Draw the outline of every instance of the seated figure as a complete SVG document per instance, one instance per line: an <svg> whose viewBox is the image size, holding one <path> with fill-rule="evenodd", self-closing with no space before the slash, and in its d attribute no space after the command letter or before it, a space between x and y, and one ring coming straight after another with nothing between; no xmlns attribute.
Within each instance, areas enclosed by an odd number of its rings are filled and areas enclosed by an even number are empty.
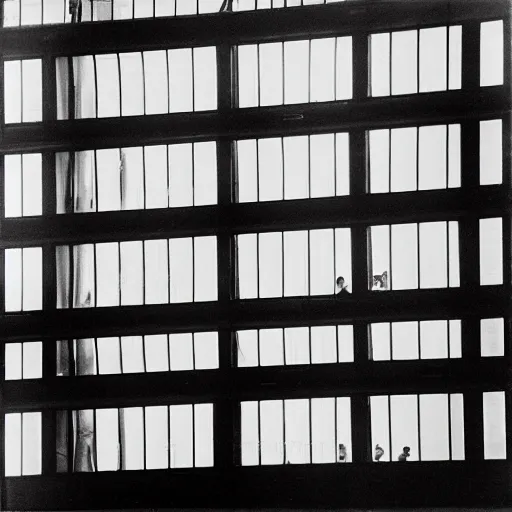
<svg viewBox="0 0 512 512"><path fill-rule="evenodd" d="M339 276L336 281L336 285L338 290L339 290L336 294L337 297L342 297L352 294L348 291L348 287L345 283L345 281L344 277L340 276Z"/></svg>
<svg viewBox="0 0 512 512"><path fill-rule="evenodd" d="M373 280L372 291L383 291L388 290L388 275L386 270L382 274L373 276Z"/></svg>

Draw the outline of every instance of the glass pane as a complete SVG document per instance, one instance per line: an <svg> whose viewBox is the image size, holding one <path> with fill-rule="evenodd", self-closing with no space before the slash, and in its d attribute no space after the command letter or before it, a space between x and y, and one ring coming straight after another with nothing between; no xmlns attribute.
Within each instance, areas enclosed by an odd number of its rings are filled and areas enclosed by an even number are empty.
<svg viewBox="0 0 512 512"><path fill-rule="evenodd" d="M415 29L410 31L393 32L391 36L392 40L391 45L391 65L392 69L391 74L392 77L391 94L409 94L418 92L417 73L417 55L418 33Z"/></svg>
<svg viewBox="0 0 512 512"><path fill-rule="evenodd" d="M41 474L42 464L42 445L41 422L41 412L22 413L22 445L23 449L22 472L23 475L37 475Z"/></svg>
<svg viewBox="0 0 512 512"><path fill-rule="evenodd" d="M490 318L480 320L481 330L481 357L500 356L504 356L504 318Z"/></svg>
<svg viewBox="0 0 512 512"><path fill-rule="evenodd" d="M213 443L213 404L196 404L194 407L194 432L195 456L194 467L212 467L214 462Z"/></svg>
<svg viewBox="0 0 512 512"><path fill-rule="evenodd" d="M241 458L242 466L250 466L259 465L259 427L258 402L241 402Z"/></svg>
<svg viewBox="0 0 512 512"><path fill-rule="evenodd" d="M115 117L121 115L120 108L120 96L119 71L117 54L109 55L96 55L95 57L97 80L98 102L98 117Z"/></svg>
<svg viewBox="0 0 512 512"><path fill-rule="evenodd" d="M398 461L401 454L405 454L405 461L415 461L419 460L418 434L418 403L416 395L395 395L390 397L391 415L392 458L392 461ZM410 449L407 457L407 446Z"/></svg>
<svg viewBox="0 0 512 512"><path fill-rule="evenodd" d="M284 104L305 103L310 101L309 92L309 87L310 67L309 69L310 56L309 41L290 41L284 43L285 83ZM276 74L272 79L272 83L274 83ZM262 105L266 104L262 100Z"/></svg>
<svg viewBox="0 0 512 512"><path fill-rule="evenodd" d="M37 122L42 120L42 61L39 59L22 60L22 87L23 103L22 122Z"/></svg>
<svg viewBox="0 0 512 512"><path fill-rule="evenodd" d="M259 331L259 340L260 362L260 366L267 366L284 365L284 358L283 347L284 349L283 333L283 329L263 329Z"/></svg>
<svg viewBox="0 0 512 512"><path fill-rule="evenodd" d="M502 141L502 119L496 119L498 120L480 121L480 185L502 184L502 164L503 160Z"/></svg>
<svg viewBox="0 0 512 512"><path fill-rule="evenodd" d="M488 219L480 219L480 285L498 285L503 283L503 241L502 218L490 218Z"/></svg>
<svg viewBox="0 0 512 512"><path fill-rule="evenodd" d="M285 463L298 464L311 462L310 448L311 444L309 425L310 419L310 405L309 400L303 399L298 400L284 400L285 429Z"/></svg>
<svg viewBox="0 0 512 512"><path fill-rule="evenodd" d="M499 85L503 84L504 62L504 45L503 22L502 20L486 22L481 24L480 57L480 85L484 86Z"/></svg>
<svg viewBox="0 0 512 512"><path fill-rule="evenodd" d="M419 58L420 62L419 91L424 92L447 90L447 27L438 27L436 28L424 29L420 30L420 53Z"/></svg>
<svg viewBox="0 0 512 512"><path fill-rule="evenodd" d="M145 114L161 114L169 112L168 97L168 92L167 53L166 51L149 51L143 53L145 104ZM152 2L147 2L148 6Z"/></svg>
<svg viewBox="0 0 512 512"><path fill-rule="evenodd" d="M483 393L484 449L484 459L506 459L506 454L505 399L505 393L501 391L499 392L493 392Z"/></svg>
<svg viewBox="0 0 512 512"><path fill-rule="evenodd" d="M119 469L119 462L120 458L119 447L119 409L98 409L95 411L96 417L96 448L98 471L115 471Z"/></svg>
<svg viewBox="0 0 512 512"><path fill-rule="evenodd" d="M139 115L144 114L144 85L143 76L142 53L119 53L121 76L121 86L122 116Z"/></svg>
<svg viewBox="0 0 512 512"><path fill-rule="evenodd" d="M168 407L166 406L158 406L154 407L145 407L145 441L146 463L146 469L161 469L169 467L169 452Z"/></svg>
<svg viewBox="0 0 512 512"><path fill-rule="evenodd" d="M381 34L372 34L370 37L370 47L371 53L370 57L371 75L371 95L374 97L390 95L390 33L383 33Z"/></svg>
<svg viewBox="0 0 512 512"><path fill-rule="evenodd" d="M434 460L450 460L449 434L449 408L448 395L444 394L419 395L420 405L421 460L427 461Z"/></svg>

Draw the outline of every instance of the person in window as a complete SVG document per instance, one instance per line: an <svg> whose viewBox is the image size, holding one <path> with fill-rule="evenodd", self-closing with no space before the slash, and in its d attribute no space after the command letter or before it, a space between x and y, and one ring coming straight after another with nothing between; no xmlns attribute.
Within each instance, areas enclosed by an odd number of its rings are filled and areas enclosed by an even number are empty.
<svg viewBox="0 0 512 512"><path fill-rule="evenodd" d="M398 461L402 462L406 462L408 457L410 456L410 447L406 446L403 448L403 452L399 455L398 460Z"/></svg>
<svg viewBox="0 0 512 512"><path fill-rule="evenodd" d="M387 271L384 271L382 274L373 276L373 280L372 291L384 291L388 289L388 278Z"/></svg>
<svg viewBox="0 0 512 512"><path fill-rule="evenodd" d="M347 451L345 445L341 443L339 445L339 462L346 462L347 455Z"/></svg>
<svg viewBox="0 0 512 512"><path fill-rule="evenodd" d="M384 449L378 444L376 444L375 451L375 461L378 463L384 454Z"/></svg>
<svg viewBox="0 0 512 512"><path fill-rule="evenodd" d="M345 284L345 280L343 276L339 276L336 281L336 285L338 290L340 290L336 293L336 297L342 298L351 294L348 290L348 286Z"/></svg>

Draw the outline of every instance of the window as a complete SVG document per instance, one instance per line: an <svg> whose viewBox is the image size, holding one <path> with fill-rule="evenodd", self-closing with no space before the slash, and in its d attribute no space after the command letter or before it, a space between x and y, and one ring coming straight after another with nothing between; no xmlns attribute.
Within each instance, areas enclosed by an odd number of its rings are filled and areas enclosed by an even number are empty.
<svg viewBox="0 0 512 512"><path fill-rule="evenodd" d="M41 474L41 451L42 447L41 428L41 412L27 412L5 414L5 476L15 476L36 475Z"/></svg>
<svg viewBox="0 0 512 512"><path fill-rule="evenodd" d="M258 402L241 402L242 423L242 466L264 465L351 462L350 398L339 398L267 400Z"/></svg>
<svg viewBox="0 0 512 512"><path fill-rule="evenodd" d="M218 369L218 337L216 332L197 332L191 333L158 334L141 336L132 336L110 337L59 341L57 345L57 376L82 375L94 375L159 372L211 369ZM92 353L93 357L86 357Z"/></svg>
<svg viewBox="0 0 512 512"><path fill-rule="evenodd" d="M459 267L458 222L431 222L429 223L415 223L385 226L373 226L369 229L370 234L371 252L370 269L372 281L370 289L378 291L454 287L459 287Z"/></svg>
<svg viewBox="0 0 512 512"><path fill-rule="evenodd" d="M371 419L371 435L373 447L379 446L384 452L379 457L379 451L375 449L374 460L378 462L449 460L465 460L464 432L463 397L459 392L454 394L438 394L375 396L370 397Z"/></svg>
<svg viewBox="0 0 512 512"><path fill-rule="evenodd" d="M371 54L370 53L371 67L370 73L371 79L371 97L418 93L457 89L461 89L461 64L462 30L461 26L447 26L416 30L409 30L387 33L372 34L370 38Z"/></svg>
<svg viewBox="0 0 512 512"><path fill-rule="evenodd" d="M342 100L352 99L352 37L341 37L296 41L288 41L281 43L264 43L253 45L242 45L238 49L239 83L238 90L240 107L249 107Z"/></svg>
<svg viewBox="0 0 512 512"><path fill-rule="evenodd" d="M34 341L29 342L13 343L5 344L5 380L38 379L42 378L42 350L43 352L42 342Z"/></svg>
<svg viewBox="0 0 512 512"><path fill-rule="evenodd" d="M346 228L288 232L280 232L238 235L238 254L240 299L334 294L337 276L343 276L349 285L351 280L351 254L350 229Z"/></svg>
<svg viewBox="0 0 512 512"><path fill-rule="evenodd" d="M351 325L296 327L237 331L238 353L238 367L289 365L316 364L342 362L352 362L354 357L353 352L353 329Z"/></svg>

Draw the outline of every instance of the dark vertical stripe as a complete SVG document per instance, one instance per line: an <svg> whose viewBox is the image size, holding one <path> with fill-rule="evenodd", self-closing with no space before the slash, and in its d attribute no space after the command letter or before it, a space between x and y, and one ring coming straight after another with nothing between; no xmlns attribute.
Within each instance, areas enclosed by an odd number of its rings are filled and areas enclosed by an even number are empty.
<svg viewBox="0 0 512 512"><path fill-rule="evenodd" d="M93 62L94 80L95 90L95 118L99 117L99 104L98 89L99 91L98 82L98 75L97 68L96 55L92 55ZM82 117L81 113L80 115L80 119ZM75 86L76 88L76 83Z"/></svg>
<svg viewBox="0 0 512 512"><path fill-rule="evenodd" d="M418 447L418 460L420 461L422 460L421 441L421 414L420 399L420 395L418 394L416 395L417 405L417 425Z"/></svg>
<svg viewBox="0 0 512 512"><path fill-rule="evenodd" d="M194 113L195 109L196 98L195 81L195 67L194 52L194 48L190 48L191 54L191 71L192 93L192 110Z"/></svg>
<svg viewBox="0 0 512 512"><path fill-rule="evenodd" d="M286 464L288 460L287 461L286 439L286 400L281 400L282 412L282 428L283 450L283 464Z"/></svg>
<svg viewBox="0 0 512 512"><path fill-rule="evenodd" d="M122 114L122 85L121 70L121 66L119 53L116 53L117 66L118 72L118 79L119 101L119 115L121 118ZM112 14L113 12L113 7L112 8ZM113 15L112 18L113 20ZM112 5L113 6L113 2Z"/></svg>
<svg viewBox="0 0 512 512"><path fill-rule="evenodd" d="M392 462L393 460L393 455L392 434L392 423L391 396L387 394L388 410L388 423L389 445L389 461Z"/></svg>
<svg viewBox="0 0 512 512"><path fill-rule="evenodd" d="M195 332L193 332L192 334L191 332L192 340L192 355L193 369L196 370L196 357L195 336Z"/></svg>
<svg viewBox="0 0 512 512"><path fill-rule="evenodd" d="M414 92L418 93L421 89L420 70L420 30L416 30L416 40L417 44L416 53L417 66L416 83L416 91Z"/></svg>

